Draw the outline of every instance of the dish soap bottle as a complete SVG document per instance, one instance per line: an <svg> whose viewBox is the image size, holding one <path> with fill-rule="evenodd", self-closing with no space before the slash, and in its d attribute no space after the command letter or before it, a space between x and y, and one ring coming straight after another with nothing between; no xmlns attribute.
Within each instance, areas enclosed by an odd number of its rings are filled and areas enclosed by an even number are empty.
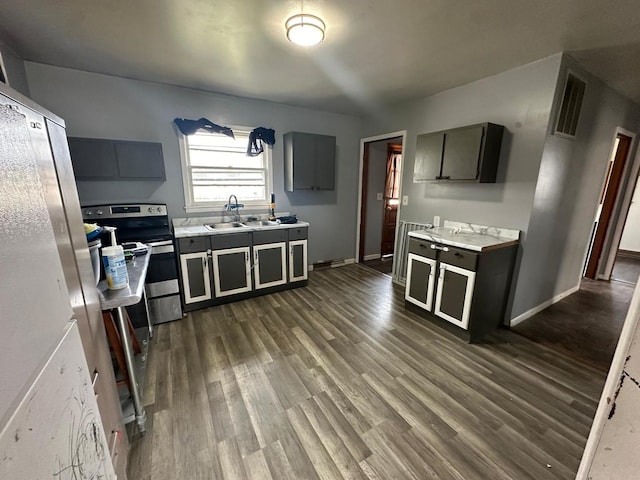
<svg viewBox="0 0 640 480"><path fill-rule="evenodd" d="M275 195L276 194L272 193L271 194L270 212L269 219L270 221L274 221L276 220L275 211Z"/></svg>

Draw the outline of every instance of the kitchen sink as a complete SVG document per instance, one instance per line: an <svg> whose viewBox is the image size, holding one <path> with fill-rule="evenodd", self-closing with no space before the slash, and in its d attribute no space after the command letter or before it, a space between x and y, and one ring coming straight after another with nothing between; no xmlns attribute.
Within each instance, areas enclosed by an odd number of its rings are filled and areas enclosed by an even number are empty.
<svg viewBox="0 0 640 480"><path fill-rule="evenodd" d="M255 221L250 221L242 222L247 226L277 226L280 224L279 223L275 221L263 220L257 220Z"/></svg>
<svg viewBox="0 0 640 480"><path fill-rule="evenodd" d="M238 222L224 222L226 223L222 223L204 224L205 228L212 230L242 228L246 226L245 224Z"/></svg>

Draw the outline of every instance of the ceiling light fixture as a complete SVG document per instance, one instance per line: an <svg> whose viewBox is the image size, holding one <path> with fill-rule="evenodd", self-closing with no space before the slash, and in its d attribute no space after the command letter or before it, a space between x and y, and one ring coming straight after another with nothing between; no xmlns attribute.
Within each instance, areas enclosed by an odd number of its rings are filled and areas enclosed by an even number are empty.
<svg viewBox="0 0 640 480"><path fill-rule="evenodd" d="M293 43L302 46L312 46L321 43L324 39L326 25L322 19L314 15L305 14L303 11L305 2L301 1L301 13L292 16L286 21L285 26L287 30L287 38Z"/></svg>

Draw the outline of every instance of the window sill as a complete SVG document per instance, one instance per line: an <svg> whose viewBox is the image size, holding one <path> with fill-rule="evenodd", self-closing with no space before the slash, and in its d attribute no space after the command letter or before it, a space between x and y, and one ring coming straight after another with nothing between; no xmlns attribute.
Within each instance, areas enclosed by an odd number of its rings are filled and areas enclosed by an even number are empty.
<svg viewBox="0 0 640 480"><path fill-rule="evenodd" d="M226 203L221 204L216 204L192 206L185 206L184 209L186 213L219 213L225 211L225 207ZM259 210L263 210L267 211L270 207L269 203L250 204L243 202L238 202L244 204L244 207L241 211L241 215L242 214L248 211Z"/></svg>

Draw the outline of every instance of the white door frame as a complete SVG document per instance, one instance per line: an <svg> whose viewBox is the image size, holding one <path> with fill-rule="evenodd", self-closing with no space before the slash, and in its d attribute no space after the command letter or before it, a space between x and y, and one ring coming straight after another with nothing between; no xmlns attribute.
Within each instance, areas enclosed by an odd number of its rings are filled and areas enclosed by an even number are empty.
<svg viewBox="0 0 640 480"><path fill-rule="evenodd" d="M364 155L365 143L369 143L398 137L402 137L402 163L399 195L400 201L398 207L396 226L395 237L397 239L398 228L402 204L402 187L405 165L406 167L406 159L405 155L406 141L407 134L406 130L393 132L360 139L360 155L359 162L358 193L357 217L356 226L356 239L355 262L359 264L360 252L360 228L362 220L361 212L362 206L362 202ZM394 254L394 264L396 260Z"/></svg>
<svg viewBox="0 0 640 480"><path fill-rule="evenodd" d="M610 152L611 152L615 143L616 137L620 134L631 138L631 142L627 164L621 180L620 190L616 199L614 208L614 212L617 211L617 216L611 222L608 228L605 239L604 248L600 257L596 274L596 278L600 279L609 280L611 276L622 235L627 214L631 203L633 192L633 187L640 171L640 151L636 152L635 158L631 157L637 145L636 138L636 134L621 127L617 127L612 140ZM588 260L585 255L585 262Z"/></svg>

